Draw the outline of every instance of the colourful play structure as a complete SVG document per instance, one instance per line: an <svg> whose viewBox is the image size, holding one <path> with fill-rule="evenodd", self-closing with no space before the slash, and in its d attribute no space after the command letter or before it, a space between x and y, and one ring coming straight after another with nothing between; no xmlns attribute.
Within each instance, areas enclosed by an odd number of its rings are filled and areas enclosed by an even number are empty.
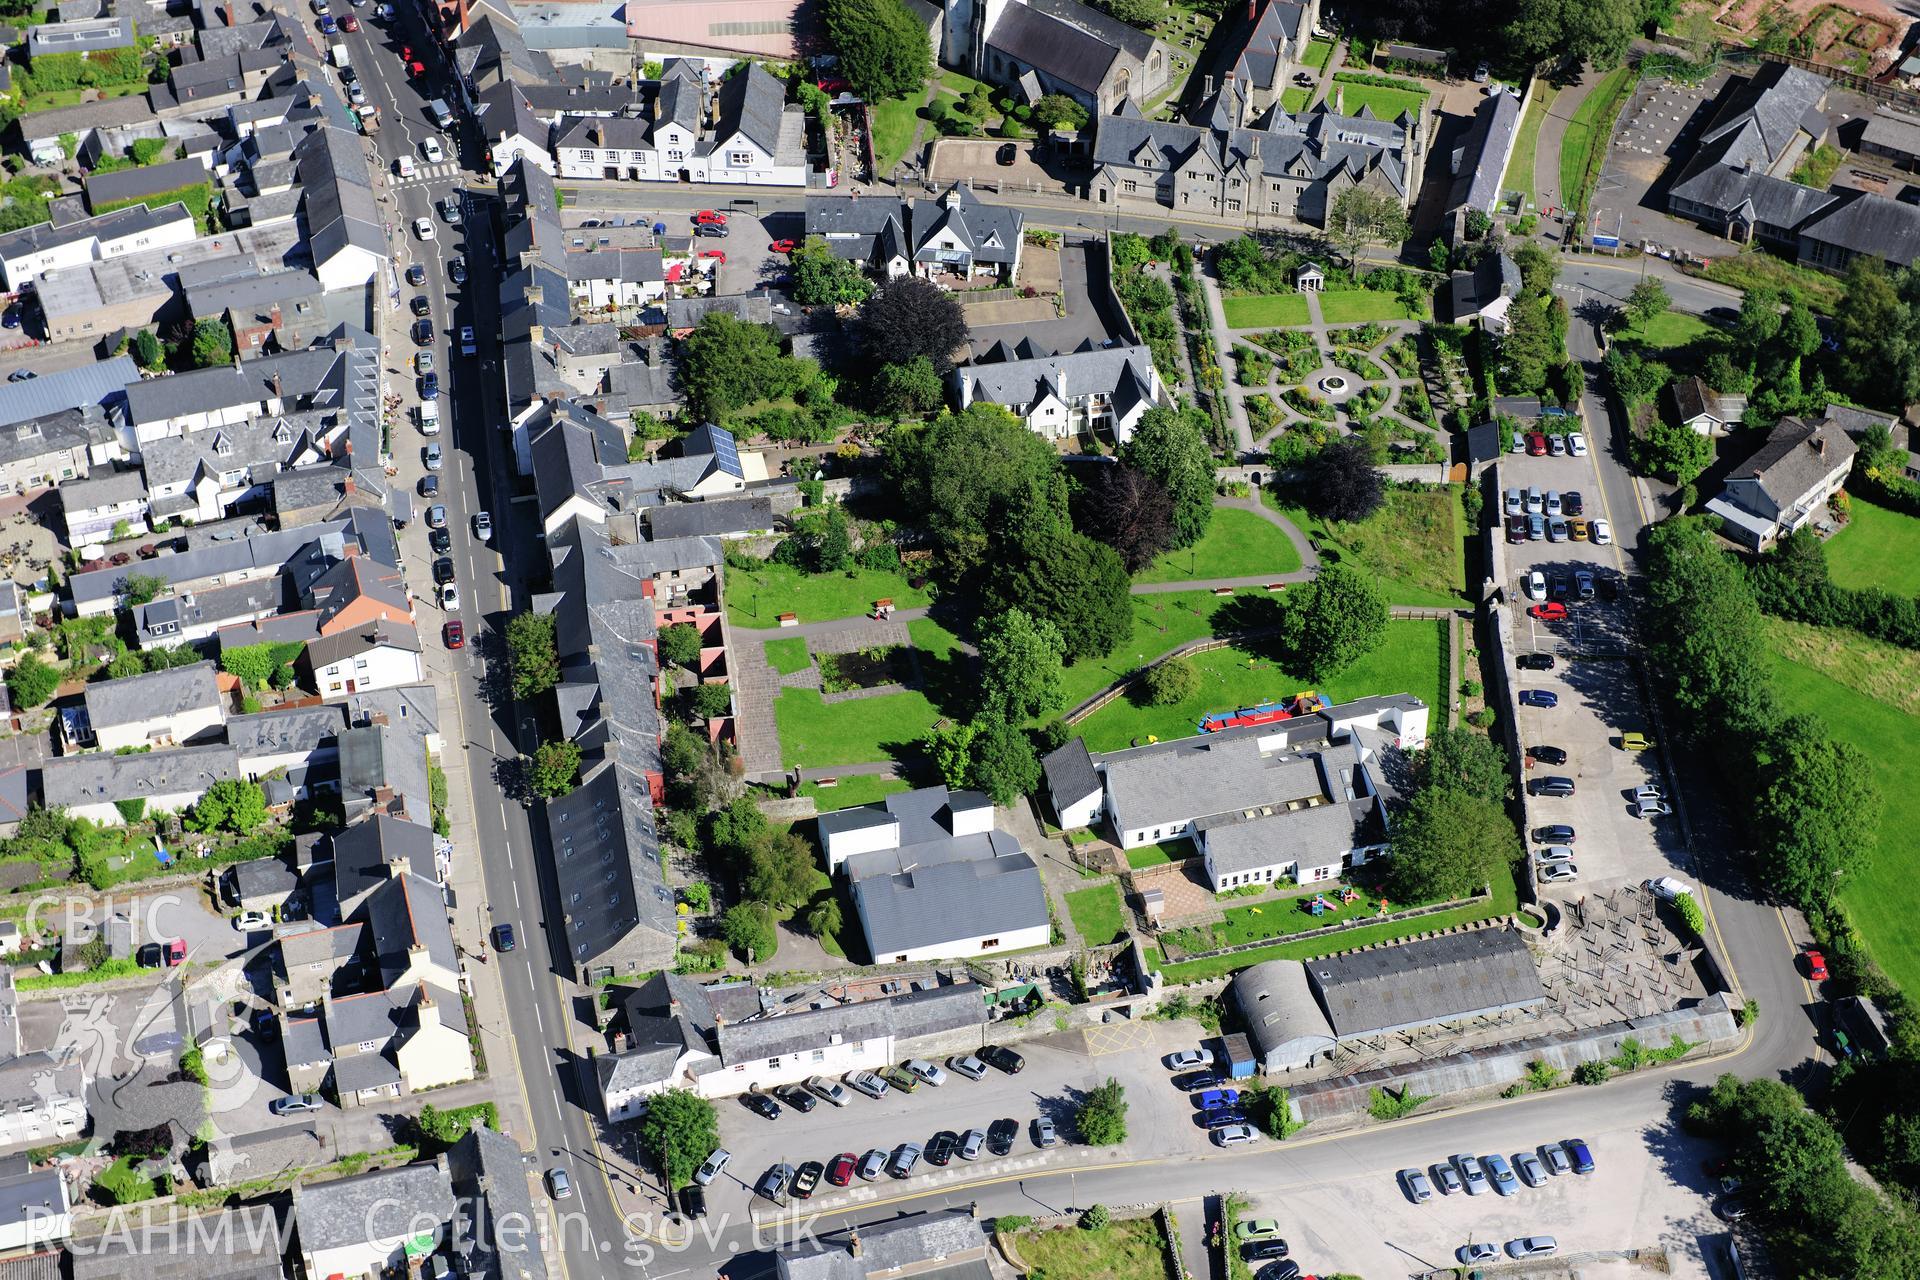
<svg viewBox="0 0 1920 1280"><path fill-rule="evenodd" d="M1296 716L1323 710L1331 706L1329 699L1312 691L1304 691L1287 700L1276 702L1265 702L1249 707L1207 715L1196 725L1196 733L1215 733L1229 728L1281 722Z"/></svg>

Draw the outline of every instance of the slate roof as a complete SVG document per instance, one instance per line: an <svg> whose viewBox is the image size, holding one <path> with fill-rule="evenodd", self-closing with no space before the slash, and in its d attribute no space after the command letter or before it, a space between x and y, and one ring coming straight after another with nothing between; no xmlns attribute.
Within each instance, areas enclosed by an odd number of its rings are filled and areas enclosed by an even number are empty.
<svg viewBox="0 0 1920 1280"><path fill-rule="evenodd" d="M984 400L1003 405L1028 405L1050 394L1069 401L1093 394L1117 395L1130 384L1138 394L1150 396L1152 357L1146 345L1119 345L1016 360L994 360L999 348L987 353L987 358L956 369L952 377L966 385L972 400Z"/></svg>
<svg viewBox="0 0 1920 1280"><path fill-rule="evenodd" d="M1023 3L1007 3L986 39L987 46L1058 81L1096 96L1120 50L1113 40L1086 28L1087 24ZM1049 6L1064 11L1077 10L1092 14L1084 5Z"/></svg>
<svg viewBox="0 0 1920 1280"><path fill-rule="evenodd" d="M1513 149L1521 113L1519 95L1509 92L1497 92L1486 97L1476 111L1473 123L1463 145L1450 205L1491 213L1499 202L1503 174Z"/></svg>
<svg viewBox="0 0 1920 1280"><path fill-rule="evenodd" d="M278 399L294 410L343 407L338 365L345 355L328 346L265 356L231 365L217 366L157 378L139 379L137 373L125 388L129 415L135 424L161 421L194 413L266 403Z"/></svg>
<svg viewBox="0 0 1920 1280"><path fill-rule="evenodd" d="M334 882L341 912L352 915L362 897L389 881L388 863L399 862L415 876L437 878L434 837L431 827L378 814L333 833Z"/></svg>
<svg viewBox="0 0 1920 1280"><path fill-rule="evenodd" d="M632 990L624 1005L630 1021L637 1016L661 1018L677 1015L685 1018L701 1036L712 1036L720 1020L735 1022L759 1012L761 1008L759 989L753 982L744 979L726 980L708 984L668 971L662 971Z"/></svg>
<svg viewBox="0 0 1920 1280"><path fill-rule="evenodd" d="M542 1248L541 1233L524 1228L539 1221L528 1184L528 1168L516 1141L507 1135L481 1126L471 1130L448 1153L450 1173L456 1190L468 1201L484 1196L485 1212L463 1213L453 1251L471 1260L462 1273L493 1280L546 1280L550 1273Z"/></svg>
<svg viewBox="0 0 1920 1280"><path fill-rule="evenodd" d="M301 1248L310 1253L368 1243L369 1234L382 1238L406 1236L414 1215L425 1215L444 1222L451 1219L456 1208L448 1171L436 1164L417 1164L358 1175L330 1182L300 1185L294 1193L293 1207Z"/></svg>
<svg viewBox="0 0 1920 1280"><path fill-rule="evenodd" d="M1869 117L1861 135L1861 142L1909 157L1920 156L1920 119L1882 105Z"/></svg>
<svg viewBox="0 0 1920 1280"><path fill-rule="evenodd" d="M344 708L337 703L277 709L232 717L227 721L227 740L243 757L317 751L330 744L346 726Z"/></svg>
<svg viewBox="0 0 1920 1280"><path fill-rule="evenodd" d="M1046 926L1049 920L1047 895L1036 865L1011 836L997 831L988 836L962 837L936 850L925 846L857 855L846 862L853 897L873 955L879 957L934 945Z"/></svg>
<svg viewBox="0 0 1920 1280"><path fill-rule="evenodd" d="M133 1215L123 1220L125 1229L109 1232L90 1242L87 1248L68 1251L72 1280L279 1280L284 1275L281 1252L285 1240L279 1208L271 1204L251 1204L229 1209L194 1221L189 1232L185 1223L163 1221L157 1214L151 1223Z"/></svg>
<svg viewBox="0 0 1920 1280"><path fill-rule="evenodd" d="M1744 209L1751 220L1791 229L1834 198L1825 193L1788 181L1773 171L1786 160L1798 135L1804 130L1818 139L1827 129L1816 108L1831 85L1825 78L1787 64L1765 64L1752 76L1732 89L1702 133L1694 155L1671 186L1671 195L1728 216Z"/></svg>
<svg viewBox="0 0 1920 1280"><path fill-rule="evenodd" d="M868 1280L869 1276L895 1274L928 1275L927 1265L942 1260L976 1254L986 1249L987 1237L983 1224L966 1209L939 1209L930 1212L857 1226L860 1254L853 1256L849 1230L806 1239L798 1246L777 1251L782 1280ZM977 1267L941 1267L937 1273L938 1280L986 1280L992 1273L981 1258Z"/></svg>
<svg viewBox="0 0 1920 1280"><path fill-rule="evenodd" d="M8 465L47 457L55 453L68 453L107 443L115 434L96 404L87 405L59 410L37 418L0 428L0 465Z"/></svg>
<svg viewBox="0 0 1920 1280"><path fill-rule="evenodd" d="M686 503L671 503L650 508L647 517L652 535L658 539L739 534L775 528L775 519L770 498L757 495L747 497Z"/></svg>
<svg viewBox="0 0 1920 1280"><path fill-rule="evenodd" d="M727 1065L801 1052L833 1043L836 1035L846 1042L890 1036L901 1041L986 1024L985 998L980 987L969 981L848 1004L806 1009L738 1023L724 1023L716 1032L722 1062Z"/></svg>
<svg viewBox="0 0 1920 1280"><path fill-rule="evenodd" d="M95 730L222 706L213 663L209 661L88 684L82 696L90 719Z"/></svg>
<svg viewBox="0 0 1920 1280"><path fill-rule="evenodd" d="M667 299L657 305L664 311L668 327L677 330L695 328L708 314L723 313L732 315L745 323L768 324L772 322L772 300L765 291L741 295L715 295Z"/></svg>
<svg viewBox="0 0 1920 1280"><path fill-rule="evenodd" d="M1490 304L1502 296L1515 297L1521 291L1523 282L1517 263L1503 249L1483 255L1471 271L1455 271L1450 279L1453 313L1455 320L1476 316Z"/></svg>
<svg viewBox="0 0 1920 1280"><path fill-rule="evenodd" d="M1783 417L1774 427L1765 442L1754 454L1728 474L1728 481L1754 481L1783 511L1792 509L1833 469L1847 464L1857 452L1857 446L1840 427L1828 421Z"/></svg>
<svg viewBox="0 0 1920 1280"><path fill-rule="evenodd" d="M1242 79L1264 88L1273 84L1275 71L1297 51L1305 21L1305 6L1281 0L1268 0L1249 29L1248 38L1233 66L1232 74L1236 81Z"/></svg>
<svg viewBox="0 0 1920 1280"><path fill-rule="evenodd" d="M683 1054L689 1052L706 1053L708 1048L682 1019L670 1018L629 1019L628 1032L634 1046L617 1053L599 1055L594 1060L597 1081L603 1097L608 1093L649 1086L667 1080Z"/></svg>
<svg viewBox="0 0 1920 1280"><path fill-rule="evenodd" d="M63 482L57 487L62 507L70 522L78 513L144 500L147 495L147 483L139 469L122 470L96 467L83 478Z"/></svg>
<svg viewBox="0 0 1920 1280"><path fill-rule="evenodd" d="M1100 792L1102 783L1082 738L1073 738L1046 756L1041 763L1050 794L1058 802L1073 803Z"/></svg>
<svg viewBox="0 0 1920 1280"><path fill-rule="evenodd" d="M40 23L27 30L27 51L29 59L51 54L70 53L84 53L131 47L135 41L134 19L131 14L97 19Z"/></svg>
<svg viewBox="0 0 1920 1280"><path fill-rule="evenodd" d="M239 777L237 755L229 745L215 744L128 755L91 753L46 760L42 767L42 796L47 807L93 805L121 800L204 792L214 781Z"/></svg>
<svg viewBox="0 0 1920 1280"><path fill-rule="evenodd" d="M1387 837L1378 799L1368 796L1349 801L1314 805L1291 811L1281 811L1250 820L1202 826L1206 833L1206 857L1216 875L1240 874L1291 862L1303 867L1333 865L1341 862L1346 851L1380 843Z"/></svg>
<svg viewBox="0 0 1920 1280"><path fill-rule="evenodd" d="M1391 1030L1546 1004L1547 993L1524 941L1509 928L1489 927L1308 960L1307 970L1336 1034L1342 1038L1362 1037Z"/></svg>
<svg viewBox="0 0 1920 1280"><path fill-rule="evenodd" d="M230 871L236 896L244 901L267 896L283 896L291 893L298 887L299 878L283 859L276 857L265 857L235 864Z"/></svg>
<svg viewBox="0 0 1920 1280"><path fill-rule="evenodd" d="M341 128L325 124L304 136L295 148L304 200L307 233L316 265L324 263L349 247L361 249L384 261L388 249L381 216L371 185L371 177L359 137Z"/></svg>
<svg viewBox="0 0 1920 1280"><path fill-rule="evenodd" d="M363 911L376 957L384 969L392 973L405 970L409 951L415 947L424 948L431 962L451 972L458 972L459 964L443 892L435 881L408 872L382 883L367 899Z"/></svg>
<svg viewBox="0 0 1920 1280"><path fill-rule="evenodd" d="M786 95L784 84L758 62L749 59L742 70L724 79L717 93L718 121L715 131L716 146L722 145L735 134L744 135L770 157L779 154Z"/></svg>
<svg viewBox="0 0 1920 1280"><path fill-rule="evenodd" d="M211 181L208 168L196 159L179 159L152 165L140 166L92 176L86 180L87 201L94 208L128 199L141 199L164 194Z"/></svg>
<svg viewBox="0 0 1920 1280"><path fill-rule="evenodd" d="M21 115L18 121L21 136L28 140L57 137L64 133L82 134L97 129L104 129L133 124L153 118L153 108L144 95L131 95Z"/></svg>
<svg viewBox="0 0 1920 1280"><path fill-rule="evenodd" d="M139 371L130 355L122 354L106 360L42 374L38 377L20 382L0 382L0 426L46 418L64 411L116 404L123 401L128 384L140 381Z"/></svg>
<svg viewBox="0 0 1920 1280"><path fill-rule="evenodd" d="M943 231L950 233L966 247L977 263L1012 265L1018 257L1024 221L1022 214L1015 208L986 204L964 186L957 185L937 200L912 206L912 234L916 261L926 262L939 260L929 242Z"/></svg>
<svg viewBox="0 0 1920 1280"><path fill-rule="evenodd" d="M1155 168L1161 172L1179 168L1198 150L1226 171L1245 164L1256 168L1270 178L1317 181L1344 173L1357 180L1378 173L1396 193L1407 193L1406 152L1410 119L1381 120L1365 107L1352 116L1338 115L1324 102L1296 116L1273 111L1264 129L1228 129L1147 120L1130 111L1102 117L1095 135L1093 160L1096 167L1138 168L1135 157L1145 148L1155 153Z"/></svg>
<svg viewBox="0 0 1920 1280"><path fill-rule="evenodd" d="M382 619L366 626L315 638L307 643L306 653L310 666L317 671L341 661L378 649L396 649L417 654L423 652L417 628Z"/></svg>
<svg viewBox="0 0 1920 1280"><path fill-rule="evenodd" d="M1835 202L1800 228L1801 237L1884 260L1890 266L1910 266L1920 254L1920 207L1870 193L1861 193L1854 198Z"/></svg>

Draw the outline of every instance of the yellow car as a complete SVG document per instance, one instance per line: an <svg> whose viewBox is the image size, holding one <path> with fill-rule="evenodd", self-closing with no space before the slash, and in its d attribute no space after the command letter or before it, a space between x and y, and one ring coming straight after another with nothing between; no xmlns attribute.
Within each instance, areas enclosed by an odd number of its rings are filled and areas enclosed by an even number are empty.
<svg viewBox="0 0 1920 1280"><path fill-rule="evenodd" d="M1651 745L1650 741L1644 734L1637 732L1624 732L1621 738L1621 745L1623 750L1632 751L1642 751L1650 749Z"/></svg>

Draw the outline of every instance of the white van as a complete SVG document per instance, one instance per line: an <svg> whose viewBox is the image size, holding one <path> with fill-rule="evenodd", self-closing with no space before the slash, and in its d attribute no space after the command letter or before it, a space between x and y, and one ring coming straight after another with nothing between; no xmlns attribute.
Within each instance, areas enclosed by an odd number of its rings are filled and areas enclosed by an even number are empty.
<svg viewBox="0 0 1920 1280"><path fill-rule="evenodd" d="M441 425L437 400L426 400L417 405L417 419L421 433L428 436L434 436L440 433Z"/></svg>
<svg viewBox="0 0 1920 1280"><path fill-rule="evenodd" d="M401 155L394 161L397 175L402 178L413 178L416 174L416 167L412 158L407 155Z"/></svg>

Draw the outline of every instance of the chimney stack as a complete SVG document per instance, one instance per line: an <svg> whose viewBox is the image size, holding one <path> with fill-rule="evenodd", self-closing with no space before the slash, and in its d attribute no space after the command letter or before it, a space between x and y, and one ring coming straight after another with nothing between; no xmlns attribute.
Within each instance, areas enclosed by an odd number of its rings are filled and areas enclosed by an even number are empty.
<svg viewBox="0 0 1920 1280"><path fill-rule="evenodd" d="M848 1244L850 1256L857 1258L862 1257L863 1249L857 1227L850 1230Z"/></svg>

